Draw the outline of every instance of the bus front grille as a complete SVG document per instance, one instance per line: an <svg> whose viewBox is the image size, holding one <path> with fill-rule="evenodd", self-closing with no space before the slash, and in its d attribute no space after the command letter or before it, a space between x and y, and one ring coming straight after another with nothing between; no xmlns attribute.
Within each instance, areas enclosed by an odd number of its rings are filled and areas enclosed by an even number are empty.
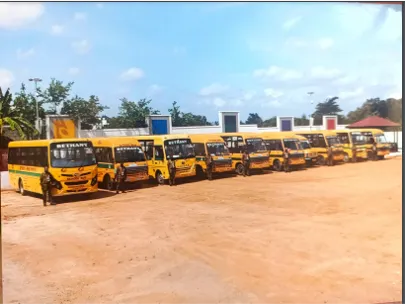
<svg viewBox="0 0 405 304"><path fill-rule="evenodd" d="M65 182L64 181L65 185L70 186L79 185L83 185L88 183L88 180L83 180L85 181L77 181Z"/></svg>

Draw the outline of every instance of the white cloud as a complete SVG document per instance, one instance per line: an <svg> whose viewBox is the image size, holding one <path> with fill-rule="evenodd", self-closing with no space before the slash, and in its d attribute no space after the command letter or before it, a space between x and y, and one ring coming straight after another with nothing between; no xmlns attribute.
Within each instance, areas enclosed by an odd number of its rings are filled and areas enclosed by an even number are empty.
<svg viewBox="0 0 405 304"><path fill-rule="evenodd" d="M80 12L76 12L74 15L74 19L77 20L86 20L87 18L87 17L86 13Z"/></svg>
<svg viewBox="0 0 405 304"><path fill-rule="evenodd" d="M277 66L271 66L267 69L261 69L255 70L253 74L255 77L262 78L271 78L283 81L293 80L297 79L301 79L304 75L302 73L296 70L286 68L282 68Z"/></svg>
<svg viewBox="0 0 405 304"><path fill-rule="evenodd" d="M0 68L0 86L4 93L9 87L10 89L15 79L13 73L10 71L6 69L2 68Z"/></svg>
<svg viewBox="0 0 405 304"><path fill-rule="evenodd" d="M308 41L303 40L300 38L290 38L285 41L287 42L285 42L288 47L293 47L297 48L302 47L306 47L308 45Z"/></svg>
<svg viewBox="0 0 405 304"><path fill-rule="evenodd" d="M340 70L336 69L330 69L320 66L316 67L313 67L310 71L310 77L314 79L325 80L330 80L335 79L340 76L342 76L342 72Z"/></svg>
<svg viewBox="0 0 405 304"><path fill-rule="evenodd" d="M362 87L360 87L356 89L351 91L346 91L340 92L338 96L339 96L340 99L349 99L359 97L363 95L364 93L364 88Z"/></svg>
<svg viewBox="0 0 405 304"><path fill-rule="evenodd" d="M227 86L216 83L215 83L201 89L199 93L202 96L210 96L222 94L228 91L229 87Z"/></svg>
<svg viewBox="0 0 405 304"><path fill-rule="evenodd" d="M334 40L330 38L324 38L319 40L318 39L318 44L321 49L325 50L331 48L334 44Z"/></svg>
<svg viewBox="0 0 405 304"><path fill-rule="evenodd" d="M276 98L278 98L284 95L285 94L281 91L276 90L271 88L268 88L264 90L265 95L269 97Z"/></svg>
<svg viewBox="0 0 405 304"><path fill-rule="evenodd" d="M148 89L148 90L151 95L160 93L164 88L162 86L155 84L151 85Z"/></svg>
<svg viewBox="0 0 405 304"><path fill-rule="evenodd" d="M122 80L127 81L135 81L140 79L144 77L144 72L142 69L135 67L131 68L130 68L122 73L120 77L121 77Z"/></svg>
<svg viewBox="0 0 405 304"><path fill-rule="evenodd" d="M376 36L380 39L385 41L400 40L401 40L402 36L402 13L387 8L385 12L385 16L383 20L384 21L382 25L376 29L377 34Z"/></svg>
<svg viewBox="0 0 405 304"><path fill-rule="evenodd" d="M89 42L86 40L85 39L78 41L74 41L71 45L75 52L79 54L85 54L89 52L91 48L91 46Z"/></svg>
<svg viewBox="0 0 405 304"><path fill-rule="evenodd" d="M213 99L212 102L217 108L219 108L225 106L227 103L223 98L217 97Z"/></svg>
<svg viewBox="0 0 405 304"><path fill-rule="evenodd" d="M97 8L101 9L104 8L104 4L102 3L98 3L96 4Z"/></svg>
<svg viewBox="0 0 405 304"><path fill-rule="evenodd" d="M18 28L23 27L39 19L43 15L44 11L44 5L40 3L20 3L4 2L0 4L0 28L7 29L14 29Z"/></svg>
<svg viewBox="0 0 405 304"><path fill-rule="evenodd" d="M80 73L80 69L76 67L72 67L68 69L68 73L73 76L76 75L78 75Z"/></svg>
<svg viewBox="0 0 405 304"><path fill-rule="evenodd" d="M301 21L302 17L296 17L291 19L290 19L283 23L282 27L284 28L282 29L288 30L292 29L295 26Z"/></svg>
<svg viewBox="0 0 405 304"><path fill-rule="evenodd" d="M256 92L254 91L248 91L250 92L246 92L243 96L243 98L245 101L249 101L251 100L256 96Z"/></svg>
<svg viewBox="0 0 405 304"><path fill-rule="evenodd" d="M19 48L16 53L17 53L17 58L19 59L23 59L33 56L35 54L35 50L32 48L29 49L25 51Z"/></svg>
<svg viewBox="0 0 405 304"><path fill-rule="evenodd" d="M273 101L265 102L261 103L261 106L265 108L279 108L281 107L281 103L277 100L271 100Z"/></svg>
<svg viewBox="0 0 405 304"><path fill-rule="evenodd" d="M63 33L64 29L64 27L60 25L59 25L56 24L51 26L51 34L54 35L59 35Z"/></svg>

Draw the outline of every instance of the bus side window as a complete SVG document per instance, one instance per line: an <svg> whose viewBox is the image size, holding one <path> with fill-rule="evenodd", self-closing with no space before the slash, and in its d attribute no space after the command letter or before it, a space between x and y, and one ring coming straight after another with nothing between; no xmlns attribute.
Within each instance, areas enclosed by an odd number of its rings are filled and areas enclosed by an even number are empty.
<svg viewBox="0 0 405 304"><path fill-rule="evenodd" d="M39 147L37 148L33 148L35 149L34 166L40 167L44 167L48 165L47 154L47 148L43 147Z"/></svg>
<svg viewBox="0 0 405 304"><path fill-rule="evenodd" d="M196 144L192 144L194 145L195 155L200 156L204 156L206 155L205 151L204 144L198 143L194 143Z"/></svg>
<svg viewBox="0 0 405 304"><path fill-rule="evenodd" d="M163 161L164 159L163 147L161 146L154 146L154 151L155 151L154 155L154 159L156 160Z"/></svg>

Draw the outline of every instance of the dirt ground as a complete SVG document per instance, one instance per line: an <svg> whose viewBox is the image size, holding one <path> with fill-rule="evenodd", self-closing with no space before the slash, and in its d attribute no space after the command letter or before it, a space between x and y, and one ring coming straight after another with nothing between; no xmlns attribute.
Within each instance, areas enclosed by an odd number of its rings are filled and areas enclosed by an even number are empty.
<svg viewBox="0 0 405 304"><path fill-rule="evenodd" d="M400 301L402 297L402 196L402 158L394 158L383 161L324 167L289 173L272 173L245 178L241 177L225 178L213 181L188 182L174 187L165 186L147 187L118 195L100 191L93 200L60 203L56 206L43 207L40 199L31 196L23 197L13 192L1 193L4 303L375 303Z"/></svg>

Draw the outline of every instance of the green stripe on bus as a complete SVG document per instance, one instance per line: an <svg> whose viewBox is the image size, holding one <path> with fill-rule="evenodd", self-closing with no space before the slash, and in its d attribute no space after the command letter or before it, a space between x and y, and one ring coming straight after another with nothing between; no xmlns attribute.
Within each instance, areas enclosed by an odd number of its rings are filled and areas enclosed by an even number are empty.
<svg viewBox="0 0 405 304"><path fill-rule="evenodd" d="M26 171L16 170L9 170L10 173L20 174L25 175L38 177L42 174L41 173L33 172Z"/></svg>
<svg viewBox="0 0 405 304"><path fill-rule="evenodd" d="M111 164L104 164L98 163L98 167L101 168L109 169L113 169L113 165Z"/></svg>

